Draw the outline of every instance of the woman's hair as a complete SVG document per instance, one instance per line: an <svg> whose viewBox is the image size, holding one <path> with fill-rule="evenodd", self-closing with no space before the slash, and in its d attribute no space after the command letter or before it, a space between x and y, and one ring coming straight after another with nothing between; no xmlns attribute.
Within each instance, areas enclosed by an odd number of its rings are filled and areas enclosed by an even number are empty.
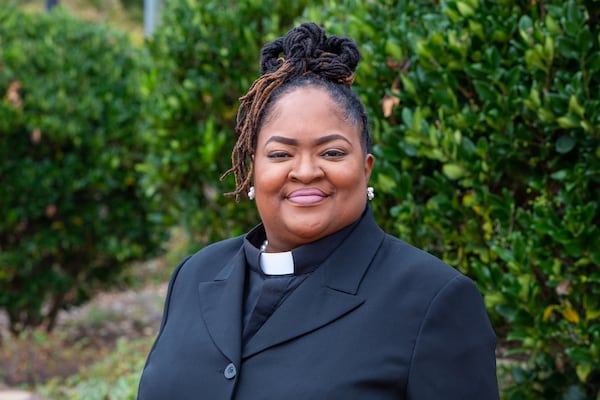
<svg viewBox="0 0 600 400"><path fill-rule="evenodd" d="M351 39L334 36L327 36L321 27L313 23L305 23L287 32L286 36L265 45L261 53L260 76L252 85L246 95L240 98L241 103L237 115L236 131L239 136L232 152L232 168L225 172L221 179L232 173L235 177L236 187L234 191L225 195L235 196L236 200L250 187L253 171L253 164L250 159L254 154L259 131L277 100L284 94L296 88L310 86L323 88L340 107L345 119L361 129L361 144L365 154L370 151L371 141L366 114L359 98L351 88L354 78L354 73L361 56L356 45Z"/></svg>

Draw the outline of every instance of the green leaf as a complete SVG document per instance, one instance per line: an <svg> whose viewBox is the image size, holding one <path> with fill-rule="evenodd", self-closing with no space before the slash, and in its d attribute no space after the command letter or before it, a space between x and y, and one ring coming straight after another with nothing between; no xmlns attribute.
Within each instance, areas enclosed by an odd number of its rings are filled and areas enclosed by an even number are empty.
<svg viewBox="0 0 600 400"><path fill-rule="evenodd" d="M473 83L475 88L478 95L482 100L490 103L494 103L497 101L498 93L489 82L481 80L474 80Z"/></svg>
<svg viewBox="0 0 600 400"><path fill-rule="evenodd" d="M567 114L566 116L560 117L556 120L557 124L562 128L566 129L570 129L579 127L578 123L569 116Z"/></svg>
<svg viewBox="0 0 600 400"><path fill-rule="evenodd" d="M573 359L577 364L587 363L591 361L591 356L589 352L589 349L581 347L571 347L566 349L566 351L567 355Z"/></svg>
<svg viewBox="0 0 600 400"><path fill-rule="evenodd" d="M549 14L547 14L545 18L545 23L548 30L550 32L554 34L560 34L561 30L559 25L553 17Z"/></svg>
<svg viewBox="0 0 600 400"><path fill-rule="evenodd" d="M410 109L405 107L404 109L403 107L401 114L403 123L404 123L407 128L411 128L413 125L413 121L412 112Z"/></svg>
<svg viewBox="0 0 600 400"><path fill-rule="evenodd" d="M556 151L562 154L564 154L570 152L575 147L576 141L571 136L565 135L561 135L556 142Z"/></svg>
<svg viewBox="0 0 600 400"><path fill-rule="evenodd" d="M592 366L588 363L583 363L585 364L581 364L577 365L576 370L577 375L580 381L580 382L584 383L586 382L588 377L592 370Z"/></svg>
<svg viewBox="0 0 600 400"><path fill-rule="evenodd" d="M569 0L566 8L567 10L565 22L565 31L570 35L575 36L578 32L583 23L583 17L580 12L578 4L573 0Z"/></svg>
<svg viewBox="0 0 600 400"><path fill-rule="evenodd" d="M570 98L569 103L569 109L568 107L569 112L577 115L582 118L584 117L584 109L578 102L577 96L573 94Z"/></svg>
<svg viewBox="0 0 600 400"><path fill-rule="evenodd" d="M587 59L585 65L591 74L596 73L600 70L600 52L595 52L588 58Z"/></svg>
<svg viewBox="0 0 600 400"><path fill-rule="evenodd" d="M567 37L559 37L556 41L556 48L559 54L568 59L575 59L575 60L579 58L579 53L576 44L572 38Z"/></svg>
<svg viewBox="0 0 600 400"><path fill-rule="evenodd" d="M388 38L385 45L386 52L389 56L394 58L396 60L400 61L404 58L402 49L400 45L395 41L391 38Z"/></svg>
<svg viewBox="0 0 600 400"><path fill-rule="evenodd" d="M459 1L457 1L456 4L458 10L460 14L464 17L469 17L473 16L475 12L474 9L465 2Z"/></svg>
<svg viewBox="0 0 600 400"><path fill-rule="evenodd" d="M566 179L568 175L568 171L566 170L561 170L551 174L551 177L556 180L558 181L562 181Z"/></svg>
<svg viewBox="0 0 600 400"><path fill-rule="evenodd" d="M396 184L395 180L391 177L380 172L377 176L377 181L379 188L381 188L383 192L392 192L396 186Z"/></svg>
<svg viewBox="0 0 600 400"><path fill-rule="evenodd" d="M518 24L519 32L523 40L528 43L531 43L531 36L533 32L533 22L531 18L527 15L523 15L519 20Z"/></svg>
<svg viewBox="0 0 600 400"><path fill-rule="evenodd" d="M456 163L447 163L449 164L444 164L442 168L443 169L443 173L449 178L453 180L456 180L461 178L465 176L466 172L465 168L461 165Z"/></svg>

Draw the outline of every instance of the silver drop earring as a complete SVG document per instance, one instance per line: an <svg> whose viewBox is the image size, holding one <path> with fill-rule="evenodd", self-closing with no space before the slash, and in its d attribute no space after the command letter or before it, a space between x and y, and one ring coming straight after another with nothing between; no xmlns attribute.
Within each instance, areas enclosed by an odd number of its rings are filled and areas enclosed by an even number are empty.
<svg viewBox="0 0 600 400"><path fill-rule="evenodd" d="M248 197L250 200L254 200L255 196L255 190L254 186L251 186L249 189L248 194L247 192Z"/></svg>
<svg viewBox="0 0 600 400"><path fill-rule="evenodd" d="M370 186L367 189L367 197L369 201L373 200L375 196L374 188Z"/></svg>

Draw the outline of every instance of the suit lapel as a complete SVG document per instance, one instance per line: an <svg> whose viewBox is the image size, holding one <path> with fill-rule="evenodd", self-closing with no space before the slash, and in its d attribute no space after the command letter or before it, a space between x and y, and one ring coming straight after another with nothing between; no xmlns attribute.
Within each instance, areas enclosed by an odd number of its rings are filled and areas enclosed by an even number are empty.
<svg viewBox="0 0 600 400"><path fill-rule="evenodd" d="M369 211L368 213L341 246L336 249L319 268L308 277L276 310L244 348L242 357L247 358L270 347L302 335L326 325L357 308L366 300L357 294L359 285L384 237L384 234L375 223Z"/></svg>
<svg viewBox="0 0 600 400"><path fill-rule="evenodd" d="M246 266L243 249L240 249L232 259L220 272L213 281L201 282L198 289L200 296L202 315L211 337L214 343L225 356L234 363L239 364L241 353L242 309L244 289L245 270Z"/></svg>
<svg viewBox="0 0 600 400"><path fill-rule="evenodd" d="M291 294L289 298L284 301L250 340L246 345L243 351L243 358L249 357L265 349L309 332L327 324L333 320L359 306L364 300L356 296L338 292L324 286L317 270Z"/></svg>

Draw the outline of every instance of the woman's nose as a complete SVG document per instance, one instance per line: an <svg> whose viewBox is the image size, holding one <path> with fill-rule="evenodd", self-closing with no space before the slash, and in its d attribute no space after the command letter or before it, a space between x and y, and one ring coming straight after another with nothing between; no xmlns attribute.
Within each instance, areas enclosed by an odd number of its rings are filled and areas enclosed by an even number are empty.
<svg viewBox="0 0 600 400"><path fill-rule="evenodd" d="M307 183L324 176L324 172L319 163L319 162L312 157L308 156L297 156L293 166L289 174L290 179L302 182Z"/></svg>

